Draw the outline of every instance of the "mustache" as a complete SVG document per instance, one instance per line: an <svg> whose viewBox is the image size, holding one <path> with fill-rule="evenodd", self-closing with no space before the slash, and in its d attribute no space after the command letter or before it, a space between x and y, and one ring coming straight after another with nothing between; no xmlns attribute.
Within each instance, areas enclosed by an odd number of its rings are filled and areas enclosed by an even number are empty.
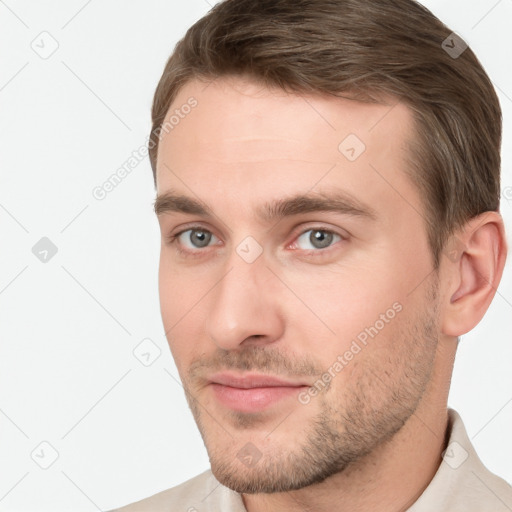
<svg viewBox="0 0 512 512"><path fill-rule="evenodd" d="M216 372L228 370L255 371L259 373L276 375L286 377L315 377L321 375L324 369L308 357L299 357L292 354L284 354L275 349L258 346L248 346L235 350L229 350L218 349L209 357L202 356L193 360L187 372L190 382L207 382L206 375Z"/></svg>

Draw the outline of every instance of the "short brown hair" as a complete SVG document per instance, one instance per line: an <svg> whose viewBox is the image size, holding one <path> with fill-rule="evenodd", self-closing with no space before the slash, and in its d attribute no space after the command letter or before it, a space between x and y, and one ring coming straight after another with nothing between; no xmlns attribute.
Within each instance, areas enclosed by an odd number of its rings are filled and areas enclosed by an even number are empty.
<svg viewBox="0 0 512 512"><path fill-rule="evenodd" d="M155 181L159 137L163 121L178 91L192 79L212 80L218 77L243 75L270 88L277 87L289 92L340 96L348 94L356 100L380 102L379 98L392 96L409 107L414 114L416 133L410 144L410 175L423 197L427 231L436 269L443 246L453 231L478 214L499 209L500 183L501 109L493 85L473 52L468 47L459 55L446 51L457 44L460 52L463 42L453 38L452 32L426 8L413 0L224 0L189 29L168 60L154 96L149 154Z"/></svg>

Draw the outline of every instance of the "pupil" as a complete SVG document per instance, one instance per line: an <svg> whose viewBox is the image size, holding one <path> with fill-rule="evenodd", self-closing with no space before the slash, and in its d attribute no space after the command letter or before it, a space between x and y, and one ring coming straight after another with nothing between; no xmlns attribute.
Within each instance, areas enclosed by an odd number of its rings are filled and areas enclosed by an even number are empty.
<svg viewBox="0 0 512 512"><path fill-rule="evenodd" d="M332 241L333 235L324 231L313 231L310 236L310 240L313 246L317 248L324 248L330 245Z"/></svg>
<svg viewBox="0 0 512 512"><path fill-rule="evenodd" d="M201 231L193 231L190 236L191 241L194 246L199 247L203 247L207 246L211 238L211 234Z"/></svg>

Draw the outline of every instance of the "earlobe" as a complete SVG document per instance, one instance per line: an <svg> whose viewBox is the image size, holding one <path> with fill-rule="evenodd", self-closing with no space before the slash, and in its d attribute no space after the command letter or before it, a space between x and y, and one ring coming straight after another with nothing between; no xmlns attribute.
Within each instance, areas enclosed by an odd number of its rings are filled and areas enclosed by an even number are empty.
<svg viewBox="0 0 512 512"><path fill-rule="evenodd" d="M444 334L456 337L466 333L475 327L485 314L495 294L503 272L507 252L503 221L499 213L495 212L485 212L471 220L453 235L452 244L455 248L450 253L450 258L444 258L441 264L445 266L444 271L450 276L447 280L450 284L446 292L446 299L442 323L442 330Z"/></svg>

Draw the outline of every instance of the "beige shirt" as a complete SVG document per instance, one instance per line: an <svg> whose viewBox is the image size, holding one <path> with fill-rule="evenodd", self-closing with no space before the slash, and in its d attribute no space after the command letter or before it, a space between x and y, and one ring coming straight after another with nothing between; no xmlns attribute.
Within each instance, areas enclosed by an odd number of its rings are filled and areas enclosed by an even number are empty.
<svg viewBox="0 0 512 512"><path fill-rule="evenodd" d="M415 503L409 508L407 512L512 512L512 487L504 480L487 470L477 455L468 436L461 418L455 410L448 408L448 427L450 434L448 444L443 459L433 479ZM180 485L120 509L116 512L246 512L241 495L224 486L217 481L209 470Z"/></svg>

